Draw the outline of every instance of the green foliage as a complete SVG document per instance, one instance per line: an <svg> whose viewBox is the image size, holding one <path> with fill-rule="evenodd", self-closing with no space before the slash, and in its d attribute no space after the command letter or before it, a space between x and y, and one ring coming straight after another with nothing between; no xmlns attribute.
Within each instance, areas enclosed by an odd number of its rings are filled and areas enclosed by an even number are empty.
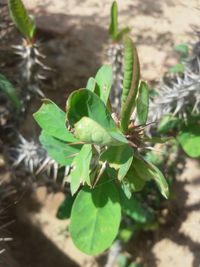
<svg viewBox="0 0 200 267"><path fill-rule="evenodd" d="M173 73L183 73L185 69L185 68L184 64L180 63L177 64L169 69L170 72Z"/></svg>
<svg viewBox="0 0 200 267"><path fill-rule="evenodd" d="M72 207L75 197L76 196L71 197L73 196L66 196L66 197L60 205L57 212L56 217L61 220L68 219L70 218Z"/></svg>
<svg viewBox="0 0 200 267"><path fill-rule="evenodd" d="M169 72L174 73L183 73L185 70L185 65L182 63L185 58L188 57L189 53L189 49L187 44L179 44L174 47L174 50L180 54L180 60L181 62L176 64L176 65L170 68L169 71Z"/></svg>
<svg viewBox="0 0 200 267"><path fill-rule="evenodd" d="M121 180L125 177L131 165L133 158L133 150L130 146L126 145L122 145L124 146L112 147L110 147L101 154L100 160L108 162L110 167L113 168L118 171L118 179Z"/></svg>
<svg viewBox="0 0 200 267"><path fill-rule="evenodd" d="M123 132L127 132L130 117L136 105L136 99L138 91L138 88L140 76L140 69L138 56L137 51L132 41L128 36L124 40L124 68L123 89L122 95L121 122L121 128Z"/></svg>
<svg viewBox="0 0 200 267"><path fill-rule="evenodd" d="M123 35L129 32L130 31L129 27L126 27L120 30L118 28L118 8L117 3L118 2L114 1L111 8L110 20L109 33L113 41L118 41L122 39Z"/></svg>
<svg viewBox="0 0 200 267"><path fill-rule="evenodd" d="M198 123L196 124L191 124L186 127L178 134L177 138L182 147L186 154L193 158L200 157L200 127Z"/></svg>
<svg viewBox="0 0 200 267"><path fill-rule="evenodd" d="M84 145L83 145L80 151L74 159L72 163L73 170L71 172L69 177L70 181L70 186L72 195L74 195L78 189L80 185L86 183L89 185L91 185L90 176L90 164L92 157L92 149L91 145L86 144Z"/></svg>
<svg viewBox="0 0 200 267"><path fill-rule="evenodd" d="M145 124L147 120L148 116L149 102L149 91L148 87L146 83L142 81L140 84L138 91L137 106L137 114L139 121L141 124Z"/></svg>
<svg viewBox="0 0 200 267"><path fill-rule="evenodd" d="M181 121L180 119L176 117L171 114L167 114L169 115L165 115L161 120L158 126L158 129L157 129L159 133L165 133L163 134L170 132L170 131L176 129L179 125L180 127Z"/></svg>
<svg viewBox="0 0 200 267"><path fill-rule="evenodd" d="M77 155L80 150L80 146L78 145L71 145L70 143L68 144L65 142L56 138L44 131L43 130L40 136L40 141L42 145L45 149L50 157L60 164L62 166L66 166L72 164L73 158Z"/></svg>
<svg viewBox="0 0 200 267"><path fill-rule="evenodd" d="M118 191L115 184L112 182L107 183L109 178L105 173L103 178L104 182L100 183L96 188L92 190L87 188L83 188L79 193L74 203L72 210L70 228L70 233L75 245L82 251L90 255L95 255L102 252L106 249L110 247L115 238L117 234L121 219L121 210L119 202L119 196Z"/></svg>
<svg viewBox="0 0 200 267"><path fill-rule="evenodd" d="M182 58L184 58L188 57L189 53L189 48L187 44L181 43L183 44L176 45L174 46L174 50L179 53L181 54Z"/></svg>
<svg viewBox="0 0 200 267"><path fill-rule="evenodd" d="M18 110L20 109L21 105L20 100L18 96L14 87L13 86L7 79L4 75L0 74L0 90L7 95L10 100L15 106L17 109Z"/></svg>
<svg viewBox="0 0 200 267"><path fill-rule="evenodd" d="M60 206L57 216L61 218L66 218L70 216L70 233L74 243L80 250L90 255L95 255L100 253L111 246L118 233L121 220L121 210L138 224L147 224L153 219L153 213L137 200L134 196L135 192L141 191L148 180L154 180L163 196L167 198L169 194L168 185L159 169L151 163L143 159L138 148L143 148L145 142L160 142L165 140L149 138L142 134L139 126L135 126L130 118L136 107L137 115L141 124L145 125L147 120L149 100L148 87L145 82L140 82L140 69L137 51L131 39L127 35L124 39L124 73L121 111L119 119L112 115L112 108L109 101L109 97L112 84L112 68L106 64L100 68L95 76L89 79L85 88L77 90L71 93L66 103L66 114L61 110L50 100L45 100L41 108L33 116L43 130L40 139L49 156L62 166L71 165L71 171L68 178L73 199L64 201ZM118 31L117 18L117 5L115 1L112 7L110 33L115 42L127 30ZM128 239L131 235L130 229L122 234ZM70 206L73 201L72 212Z"/></svg>
<svg viewBox="0 0 200 267"><path fill-rule="evenodd" d="M121 202L122 212L123 212L134 220L135 222L143 224L153 221L154 217L154 215L152 211L148 208L143 205L135 198L133 196L129 199L127 199L127 198L123 192L121 192L120 198Z"/></svg>
<svg viewBox="0 0 200 267"><path fill-rule="evenodd" d="M105 104L106 106L108 99L112 85L112 67L108 65L105 65L100 68L95 77L95 78L97 85L97 96L98 94L100 98Z"/></svg>
<svg viewBox="0 0 200 267"><path fill-rule="evenodd" d="M110 113L100 98L94 93L89 90L85 89L80 89L80 90L73 92L70 96L67 102L67 119L69 122L70 126L75 128L75 136L80 140L87 143L91 144L104 145L122 145L127 142L127 141L123 134L120 132L112 118Z"/></svg>
<svg viewBox="0 0 200 267"><path fill-rule="evenodd" d="M33 19L29 16L25 7L22 1L20 0L8 0L9 8L11 17L16 26L19 30L24 36L26 38L30 40L32 40L34 36L36 27Z"/></svg>
<svg viewBox="0 0 200 267"><path fill-rule="evenodd" d="M65 123L66 118L66 114L54 103L50 100L49 99L45 99L43 104L39 110L35 113L33 114L34 118L43 130L48 132L48 134L63 141L70 142L75 142L77 141L74 137L66 128L66 121Z"/></svg>
<svg viewBox="0 0 200 267"><path fill-rule="evenodd" d="M82 251L88 254L93 255L97 254L110 247L117 234L120 223L121 213L121 207L125 206L125 210L128 215L139 222L144 221L147 215L140 205L131 197L132 193L142 190L147 180L153 179L157 184L163 196L168 197L168 189L166 181L158 169L153 165L134 155L134 150L126 135L121 132L120 128L120 121L115 121L107 107L112 79L112 74L109 66L103 66L97 73L96 78L90 78L87 84L87 89L82 89L72 92L67 101L66 122L64 112L57 107L51 100L45 100L41 108L34 115L34 117L43 130L39 140L47 151L49 156L56 160L61 166L71 165L72 169L69 178L70 186L72 195L79 191L74 201L71 216L70 232L75 245ZM145 123L148 110L148 99L147 86L142 83L142 88L138 98L140 119ZM60 217L65 217L64 209L68 210L67 202L63 202L59 210ZM130 97L134 98L133 104L135 105L137 100L135 92L128 93L125 102L131 104L128 99ZM126 199L122 204L119 198L118 190L122 190ZM127 117L126 125L129 125L129 116ZM124 203L129 203L129 209ZM69 125L68 130L65 124Z"/></svg>

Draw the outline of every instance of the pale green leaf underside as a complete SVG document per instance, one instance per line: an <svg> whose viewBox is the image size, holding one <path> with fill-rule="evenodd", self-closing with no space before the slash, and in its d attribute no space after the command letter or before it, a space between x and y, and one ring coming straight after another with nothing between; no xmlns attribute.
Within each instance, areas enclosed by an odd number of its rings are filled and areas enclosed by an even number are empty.
<svg viewBox="0 0 200 267"><path fill-rule="evenodd" d="M49 135L44 131L43 130L39 138L42 145L47 152L47 154L59 164L62 166L66 166L71 164L75 156L79 153L80 149L80 145L73 145L67 144L67 143L53 137L54 136Z"/></svg>
<svg viewBox="0 0 200 267"><path fill-rule="evenodd" d="M74 134L75 136L78 140L87 144L95 144L101 146L120 146L127 142L125 138L118 132L117 131L115 132L108 129L103 128L103 127L93 120L87 117L84 117L74 125Z"/></svg>

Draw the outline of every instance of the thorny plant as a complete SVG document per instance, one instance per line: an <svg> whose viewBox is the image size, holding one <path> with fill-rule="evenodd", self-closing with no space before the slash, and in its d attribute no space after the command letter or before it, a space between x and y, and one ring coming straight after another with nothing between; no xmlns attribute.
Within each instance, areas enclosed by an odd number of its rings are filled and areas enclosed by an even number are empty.
<svg viewBox="0 0 200 267"><path fill-rule="evenodd" d="M45 57L40 53L40 46L38 41L36 41L36 27L34 21L28 14L23 4L20 0L11 0L9 3L9 11L14 23L23 36L22 45L13 45L16 54L22 58L18 67L18 73L17 77L19 86L19 92L17 92L13 85L7 79L4 75L0 74L0 90L2 90L4 94L1 99L0 114L0 126L7 134L7 129L11 129L12 134L11 135L12 141L14 135L15 143L11 142L11 147L9 150L9 158L12 163L14 168L22 167L32 174L37 175L44 173L52 177L56 180L58 175L58 165L53 159L48 156L46 152L35 139L28 141L14 129L19 126L26 115L31 102L34 96L38 95L41 97L45 97L41 89L41 79L46 78L40 73L44 70L50 70L50 68L46 67L40 60ZM65 176L70 168L65 168L64 174ZM6 95L10 101L7 101Z"/></svg>
<svg viewBox="0 0 200 267"><path fill-rule="evenodd" d="M23 161L30 170L38 172L44 169L57 175L58 166L71 166L71 171L67 179L70 186L72 196L67 196L63 206L66 213L66 205L69 211L67 215L71 217L70 232L76 246L85 253L93 255L101 252L110 247L118 232L121 219L121 211L128 213L132 207L137 208L138 202L131 194L141 190L149 180L155 180L161 193L164 197L168 197L168 186L161 172L150 162L142 157L142 152L149 147L149 142L163 142L163 139L146 137L145 131L148 114L148 87L145 82L140 81L140 69L137 51L131 39L127 36L128 28L118 31L117 18L117 6L115 1L112 7L110 33L115 42L120 40L121 44L114 45L114 49L110 52L113 62L113 67L118 64L117 68L113 72L113 79L111 66L104 65L98 72L95 78L91 77L88 81L86 88L75 91L70 96L67 102L67 109L66 114L47 98L40 110L33 115L43 130L40 139L43 149L32 141L28 142L21 136L21 142L15 152L19 153L15 163L17 165ZM41 94L39 83L40 76L34 66L43 65L39 60L41 56L34 39L35 25L33 21L28 15L21 1L17 0L10 0L10 9L14 22L26 38L22 45L17 47L19 53L23 59L21 66L25 69L23 79L29 92ZM109 98L112 87L121 89L122 95L120 103L121 109L119 114L112 113L112 107ZM139 125L130 117L134 111Z"/></svg>
<svg viewBox="0 0 200 267"><path fill-rule="evenodd" d="M66 113L50 100L45 98L43 105L33 116L42 129L40 141L50 157L54 159L61 167L71 165L72 169L66 181L70 184L71 196L67 196L59 211L59 217L64 210L73 208L68 214L70 218L70 233L73 241L78 248L87 254L95 255L110 247L117 235L121 220L121 212L128 209L131 205L135 205L135 200L131 193L142 190L147 181L154 180L163 196L167 198L169 194L168 186L164 177L157 167L143 158L141 152L149 147L147 142L155 140L146 136L144 131L148 115L148 87L146 83L140 80L140 68L137 50L131 39L127 34L123 34L123 50L124 57L123 68L123 88L121 98L121 110L119 115L112 112L112 106L109 99L112 86L112 67L108 65L101 66L95 77L90 78L85 88L74 91L67 100ZM117 28L116 1L112 8L112 19L109 32L114 36L122 35ZM136 124L130 117L134 111L140 124Z"/></svg>

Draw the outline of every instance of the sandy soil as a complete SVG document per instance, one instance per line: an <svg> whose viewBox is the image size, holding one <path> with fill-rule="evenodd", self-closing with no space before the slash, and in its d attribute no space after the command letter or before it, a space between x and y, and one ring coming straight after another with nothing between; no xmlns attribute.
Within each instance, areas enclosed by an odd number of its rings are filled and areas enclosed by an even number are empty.
<svg viewBox="0 0 200 267"><path fill-rule="evenodd" d="M38 26L38 38L43 42L43 50L47 57L46 61L55 71L47 76L47 89L46 94L60 105L64 107L67 94L71 91L85 85L88 77L94 74L99 66L106 60L105 51L109 41L107 32L109 12L112 1L108 0L101 1L91 0L80 1L76 0L42 0L24 0L27 6L35 13ZM55 218L57 207L64 196L60 193L54 194L47 194L45 187L39 187L30 199L28 192L8 211L18 220L13 225L11 230L14 240L11 245L13 260L8 264L9 250L3 256L6 263L1 267L47 267L82 266L86 267L99 265L94 258L84 255L74 247L66 232L68 221L60 221ZM157 81L169 67L174 64L176 60L173 51L173 45L185 42L190 44L195 41L193 28L198 29L199 19L198 0L173 0L159 1L145 0L141 1L121 0L119 4L121 25L129 25L132 29L131 33L137 45L140 57L143 78L149 81ZM200 193L200 165L195 161L189 160L184 174L177 178L174 206L175 208L169 223L160 228L159 232L143 234L137 243L133 243L129 250L130 256L142 262L144 267L167 267L171 266L182 267L200 267L200 261ZM26 129L27 134L31 134L32 129Z"/></svg>

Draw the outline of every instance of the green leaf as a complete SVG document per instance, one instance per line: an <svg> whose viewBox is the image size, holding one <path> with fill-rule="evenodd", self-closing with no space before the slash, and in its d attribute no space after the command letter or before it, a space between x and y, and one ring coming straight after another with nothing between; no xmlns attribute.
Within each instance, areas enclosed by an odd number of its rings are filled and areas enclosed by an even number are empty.
<svg viewBox="0 0 200 267"><path fill-rule="evenodd" d="M80 89L80 90L73 92L68 99L67 104L67 118L71 126L74 127L76 123L76 136L80 138L86 138L89 142L89 140L93 140L93 133L95 136L95 140L101 139L102 135L106 135L106 132L114 139L116 140L118 145L129 142L127 140L117 127L116 124L112 118L110 113L105 105L101 99L94 93L89 90L85 89ZM100 133L96 132L93 128L94 126L96 130L100 130ZM84 122L86 125L88 126L84 126ZM101 131L100 129L99 125L101 127ZM92 119L90 120L86 118Z"/></svg>
<svg viewBox="0 0 200 267"><path fill-rule="evenodd" d="M85 182L89 185L91 185L90 180L90 164L92 157L92 149L91 145L83 145L79 153L74 159L72 163L73 170L71 172L69 176L70 183L70 187L72 195L74 195L77 191L80 185L80 184L84 184Z"/></svg>
<svg viewBox="0 0 200 267"><path fill-rule="evenodd" d="M153 179L156 183L162 195L167 199L168 199L169 195L169 188L166 180L162 173L156 166L149 162L148 164L149 164L151 168L150 171L152 174Z"/></svg>
<svg viewBox="0 0 200 267"><path fill-rule="evenodd" d="M124 27L126 28L121 29L118 33L115 38L116 41L120 41L123 37L124 35L130 32L130 28L128 27Z"/></svg>
<svg viewBox="0 0 200 267"><path fill-rule="evenodd" d="M151 173L149 164L144 160L142 159L140 159L136 157L134 157L133 162L133 167L136 172L136 173L140 178L141 179L144 181L148 181L152 179L153 179L152 173Z"/></svg>
<svg viewBox="0 0 200 267"><path fill-rule="evenodd" d="M86 88L87 89L93 92L95 92L96 84L96 80L92 77L90 77L87 83Z"/></svg>
<svg viewBox="0 0 200 267"><path fill-rule="evenodd" d="M72 210L70 227L69 227L71 236L74 243L77 247L79 249L83 252L90 255L97 255L105 250L110 247L117 235L121 219L121 208L119 202L119 195L114 183L111 182L98 185L95 189L91 190L86 188L81 190L78 195L74 203Z"/></svg>
<svg viewBox="0 0 200 267"><path fill-rule="evenodd" d="M103 65L98 71L95 77L95 79L97 83L97 88L98 92L97 94L105 104L106 106L109 96L112 85L112 67L108 65Z"/></svg>
<svg viewBox="0 0 200 267"><path fill-rule="evenodd" d="M181 122L179 118L175 117L171 114L167 115L165 115L161 120L158 126L158 132L161 133L167 133L172 130L176 128Z"/></svg>
<svg viewBox="0 0 200 267"><path fill-rule="evenodd" d="M19 110L21 106L20 100L18 96L14 87L13 86L7 79L4 75L0 74L0 90L4 92L16 107Z"/></svg>
<svg viewBox="0 0 200 267"><path fill-rule="evenodd" d="M169 196L169 188L167 183L163 175L159 169L156 166L149 162L143 160L137 159L139 158L134 157L133 162L134 167L137 173L142 179L146 180L146 181L151 179L155 181L162 195L166 198L170 197Z"/></svg>
<svg viewBox="0 0 200 267"><path fill-rule="evenodd" d="M185 66L183 65L185 64L179 63L169 69L170 72L173 73L183 73L185 70Z"/></svg>
<svg viewBox="0 0 200 267"><path fill-rule="evenodd" d="M10 0L8 1L10 14L12 19L16 26L19 30L26 38L31 39L34 37L35 31L36 26L35 25L34 20L30 18L22 1L20 0Z"/></svg>
<svg viewBox="0 0 200 267"><path fill-rule="evenodd" d="M133 158L133 150L130 146L126 145L122 145L124 146L114 147L110 147L104 152L102 154L100 158L101 161L106 161L109 163L110 167L116 169L114 170L118 170L118 179L121 180L124 178L128 171L131 165Z"/></svg>
<svg viewBox="0 0 200 267"><path fill-rule="evenodd" d="M121 192L120 197L122 210L125 214L129 216L137 222L142 224L147 223L153 220L153 213L142 205L138 200L133 197L130 198L132 199L127 199L127 198L121 190Z"/></svg>
<svg viewBox="0 0 200 267"><path fill-rule="evenodd" d="M66 166L71 164L74 158L80 150L80 145L71 145L67 143L55 138L44 131L43 130L39 138L42 145L47 152L49 156L62 166Z"/></svg>
<svg viewBox="0 0 200 267"><path fill-rule="evenodd" d="M137 101L137 114L140 124L145 124L147 120L148 116L149 104L149 92L148 87L146 83L142 81L140 84L139 89Z"/></svg>
<svg viewBox="0 0 200 267"><path fill-rule="evenodd" d="M149 142L154 144L159 143L161 143L162 144L167 142L173 139L173 137L148 137L146 136L142 139L146 142Z"/></svg>
<svg viewBox="0 0 200 267"><path fill-rule="evenodd" d="M74 134L77 139L82 142L88 144L95 144L101 146L119 146L123 145L126 141L123 140L121 135L117 132L110 131L108 128L108 130L104 128L93 120L87 117L84 117L74 125Z"/></svg>
<svg viewBox="0 0 200 267"><path fill-rule="evenodd" d="M34 118L40 126L46 133L63 141L70 142L75 142L77 141L73 136L67 129L65 119L66 121L66 115L55 103L48 99L45 99L43 104L39 110L35 113L33 114Z"/></svg>
<svg viewBox="0 0 200 267"><path fill-rule="evenodd" d="M198 121L196 125L192 124L187 127L186 126L180 134L179 134L177 138L183 149L187 155L194 158L199 157L200 157L200 127L198 123Z"/></svg>
<svg viewBox="0 0 200 267"><path fill-rule="evenodd" d="M138 56L136 48L133 43L131 39L132 38L127 37L125 38L124 39L124 69L123 88L121 104L122 108L121 109L121 128L123 132L127 132L129 123L130 117L136 105L136 99L138 91L138 88L140 76L140 68Z"/></svg>
<svg viewBox="0 0 200 267"><path fill-rule="evenodd" d="M131 165L129 170L123 181L122 188L124 192L128 199L129 198L132 196L129 193L127 196L127 190L129 190L131 192L137 192L142 190L144 186L146 181L143 178L137 171L133 164L134 162L132 162L132 165ZM133 160L134 161L135 161L135 156Z"/></svg>
<svg viewBox="0 0 200 267"><path fill-rule="evenodd" d="M128 260L127 256L126 256L122 254L120 254L117 259L117 266L120 267L127 267L128 261Z"/></svg>
<svg viewBox="0 0 200 267"><path fill-rule="evenodd" d="M117 3L118 2L114 1L111 8L110 20L109 33L112 39L115 40L118 33L118 8Z"/></svg>
<svg viewBox="0 0 200 267"><path fill-rule="evenodd" d="M75 197L69 196L68 195L60 205L57 212L56 217L61 220L67 219L70 218L72 206L75 199Z"/></svg>
<svg viewBox="0 0 200 267"><path fill-rule="evenodd" d="M174 46L174 50L182 55L183 58L184 56L184 58L188 56L189 54L189 49L188 45L183 43L183 44L176 45Z"/></svg>

